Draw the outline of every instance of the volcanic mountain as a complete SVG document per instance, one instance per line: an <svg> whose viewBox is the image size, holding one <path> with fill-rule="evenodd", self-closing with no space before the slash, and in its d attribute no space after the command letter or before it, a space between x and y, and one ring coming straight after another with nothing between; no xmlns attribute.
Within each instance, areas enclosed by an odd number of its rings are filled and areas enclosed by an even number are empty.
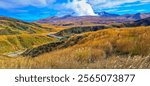
<svg viewBox="0 0 150 86"><path fill-rule="evenodd" d="M90 25L105 24L120 23L132 22L138 20L143 19L149 17L150 17L150 13L143 13L131 14L121 15L113 14L105 12L95 12L100 16L76 16L68 15L61 17L56 17L58 16L53 17L49 17L44 19L41 19L35 22L40 23L46 23L58 26L75 26Z"/></svg>

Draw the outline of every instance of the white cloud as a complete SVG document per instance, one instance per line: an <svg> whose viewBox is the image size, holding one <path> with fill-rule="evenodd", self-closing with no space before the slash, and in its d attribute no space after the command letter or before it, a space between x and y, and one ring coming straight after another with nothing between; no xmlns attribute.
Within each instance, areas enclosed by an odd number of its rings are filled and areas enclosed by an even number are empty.
<svg viewBox="0 0 150 86"><path fill-rule="evenodd" d="M69 0L67 4L63 5L68 9L72 9L74 11L75 15L79 16L83 16L87 15L96 16L96 13L95 15L93 8L92 7L88 2L87 4L87 0L73 0L72 2Z"/></svg>
<svg viewBox="0 0 150 86"><path fill-rule="evenodd" d="M141 2L150 2L150 0L141 0Z"/></svg>
<svg viewBox="0 0 150 86"><path fill-rule="evenodd" d="M19 2L21 4L26 6L29 5L37 7L42 6L48 6L55 2L57 0L24 0L26 1L22 0L18 1L18 0L16 1Z"/></svg>
<svg viewBox="0 0 150 86"><path fill-rule="evenodd" d="M0 1L0 8L7 9L14 8L18 8L22 7L29 6L42 7L50 5L56 1L57 0L2 0L4 1Z"/></svg>
<svg viewBox="0 0 150 86"><path fill-rule="evenodd" d="M59 15L63 15L75 13L75 15L81 16L86 15L95 15L94 11L96 10L97 11L103 11L103 9L108 9L105 11L110 12L118 11L118 8L123 7L127 7L138 6L149 3L150 1L150 0L68 0L68 3L58 4L55 6L55 9L59 11L58 14ZM119 10L121 13L121 11L123 12L127 12L130 10ZM75 4L74 1L77 1ZM137 3L134 2L139 2ZM122 4L127 4L125 5ZM111 9L116 9L114 10Z"/></svg>
<svg viewBox="0 0 150 86"><path fill-rule="evenodd" d="M128 3L140 2L143 3L149 3L150 1L150 0L89 0L89 2L94 8L94 9L98 10L96 9L110 8L115 8L121 5Z"/></svg>
<svg viewBox="0 0 150 86"><path fill-rule="evenodd" d="M3 1L0 1L0 8L6 9L9 8L13 8L14 7L11 3Z"/></svg>
<svg viewBox="0 0 150 86"><path fill-rule="evenodd" d="M99 11L105 9L116 9L120 7L129 7L136 6L144 4L150 3L150 0L65 0L69 2L65 3L56 3L60 1L56 0L0 0L0 8L6 9L10 10L10 8L19 8L28 6L41 7L46 7L59 11L59 14L69 14L69 12L71 13L75 13L75 15L83 16L86 15L95 15L94 10L98 10ZM123 4L127 4L125 3L132 3L132 4L123 5ZM107 11L111 12L114 10L109 10ZM139 3L134 3L135 2L141 2Z"/></svg>

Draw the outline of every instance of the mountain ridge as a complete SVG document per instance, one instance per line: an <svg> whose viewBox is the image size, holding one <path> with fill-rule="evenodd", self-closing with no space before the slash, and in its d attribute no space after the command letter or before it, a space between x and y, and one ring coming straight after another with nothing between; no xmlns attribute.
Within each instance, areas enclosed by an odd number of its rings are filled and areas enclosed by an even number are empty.
<svg viewBox="0 0 150 86"><path fill-rule="evenodd" d="M92 24L107 24L118 23L122 23L131 22L142 19L149 17L150 17L150 13L144 13L128 14L120 15L108 13L106 12L99 12L99 16L78 16L66 15L62 17L50 17L38 20L39 21L35 21L35 22L40 23L47 23L58 26L72 26Z"/></svg>
<svg viewBox="0 0 150 86"><path fill-rule="evenodd" d="M137 26L135 27L140 26L149 26L150 24L150 17L149 17L147 18L146 18L132 22L124 24L126 25L124 26L132 27L130 26L134 27Z"/></svg>

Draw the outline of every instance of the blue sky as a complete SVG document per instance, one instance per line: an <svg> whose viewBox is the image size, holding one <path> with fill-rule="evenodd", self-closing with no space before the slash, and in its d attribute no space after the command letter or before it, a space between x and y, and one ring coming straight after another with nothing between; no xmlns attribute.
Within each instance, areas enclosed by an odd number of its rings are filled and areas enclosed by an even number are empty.
<svg viewBox="0 0 150 86"><path fill-rule="evenodd" d="M110 13L121 14L132 14L140 12L145 13L150 12L149 8L150 6L150 0L0 0L0 16L7 16L20 19L27 21L34 21L39 19L44 18L51 16L61 16L69 14L74 14L75 16L90 15L96 15L92 12L95 11L99 12L101 11L105 11Z"/></svg>

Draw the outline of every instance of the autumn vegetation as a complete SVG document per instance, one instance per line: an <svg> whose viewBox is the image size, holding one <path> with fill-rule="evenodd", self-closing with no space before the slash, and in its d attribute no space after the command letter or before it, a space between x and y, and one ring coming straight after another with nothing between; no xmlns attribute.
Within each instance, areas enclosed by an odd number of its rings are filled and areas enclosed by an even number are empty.
<svg viewBox="0 0 150 86"><path fill-rule="evenodd" d="M55 38L48 37L43 35L33 34L34 35L25 34L23 35L6 35L0 36L0 54L10 52L21 50L34 47L47 43L52 42L56 40Z"/></svg>
<svg viewBox="0 0 150 86"><path fill-rule="evenodd" d="M69 38L64 40L64 43L60 46L64 46L63 47L55 49L55 50L45 53L33 58L34 57L25 57L21 56L15 57L10 57L2 55L0 57L0 68L38 68L51 68L55 69L60 68L60 69L64 68L67 69L69 68L86 69L93 68L91 69L108 68L112 69L110 68L117 69L115 68L122 69L127 68L131 69L142 68L150 68L150 28L148 25L147 27L141 26L142 27L122 28L113 28L105 29L93 32L87 32L79 34L75 34L70 37ZM17 38L15 36L12 41L16 46L20 44L19 42L17 45L17 41L13 41ZM28 43L29 39L28 41L23 41L26 42L24 45L31 44L33 43ZM37 41L36 43L41 42L44 40L40 40L42 41ZM12 38L10 37L6 39L10 40ZM36 50L40 52L42 50Z"/></svg>

